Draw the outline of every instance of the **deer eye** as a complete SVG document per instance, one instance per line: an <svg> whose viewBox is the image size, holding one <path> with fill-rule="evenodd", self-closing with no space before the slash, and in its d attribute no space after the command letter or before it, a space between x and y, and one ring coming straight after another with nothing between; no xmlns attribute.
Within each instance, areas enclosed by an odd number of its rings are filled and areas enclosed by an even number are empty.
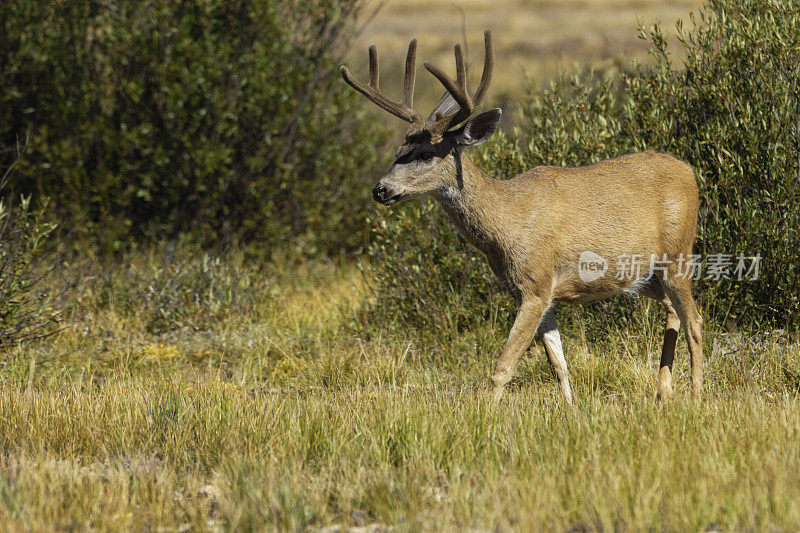
<svg viewBox="0 0 800 533"><path fill-rule="evenodd" d="M434 152L430 150L427 150L420 153L419 158L425 161L429 161L435 156Z"/></svg>

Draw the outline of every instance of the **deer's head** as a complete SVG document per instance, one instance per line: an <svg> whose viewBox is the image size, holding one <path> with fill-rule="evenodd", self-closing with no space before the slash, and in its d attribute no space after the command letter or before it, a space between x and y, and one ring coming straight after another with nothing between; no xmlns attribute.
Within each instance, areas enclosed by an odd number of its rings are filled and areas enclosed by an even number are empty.
<svg viewBox="0 0 800 533"><path fill-rule="evenodd" d="M442 70L428 62L423 65L444 85L446 91L426 120L412 106L415 80L416 38L409 45L406 61L403 94L399 101L390 100L379 89L379 66L376 46L369 47L369 83L365 84L353 77L345 65L341 67L341 73L347 83L383 109L411 124L389 170L373 189L373 196L376 201L387 205L445 188L459 186L457 175L457 159L462 149L485 142L495 130L501 117L501 110L496 108L470 118L486 94L492 77L494 62L494 50L490 30L485 31L485 63L479 86L472 97L467 88L466 71L462 48L459 44L454 45L457 72L455 80L446 75Z"/></svg>

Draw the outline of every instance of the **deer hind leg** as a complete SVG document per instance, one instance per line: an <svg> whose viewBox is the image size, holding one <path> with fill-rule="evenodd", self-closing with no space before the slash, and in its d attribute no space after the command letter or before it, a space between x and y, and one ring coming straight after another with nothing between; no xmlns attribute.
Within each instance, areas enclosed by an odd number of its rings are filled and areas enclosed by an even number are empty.
<svg viewBox="0 0 800 533"><path fill-rule="evenodd" d="M546 307L544 300L540 298L524 298L510 333L497 364L492 378L493 384L493 398L497 403L502 396L505 386L510 380L518 365L521 358L531 343L536 332Z"/></svg>
<svg viewBox="0 0 800 533"><path fill-rule="evenodd" d="M690 355L692 387L692 393L697 399L701 398L703 382L702 324L702 318L691 295L691 283L688 278L675 276L669 279L665 284L665 290L683 326Z"/></svg>
<svg viewBox="0 0 800 533"><path fill-rule="evenodd" d="M679 328L681 323L679 316L667 296L661 279L654 276L646 288L642 291L643 295L658 301L664 306L667 314L657 381L656 401L667 401L672 395L672 371Z"/></svg>
<svg viewBox="0 0 800 533"><path fill-rule="evenodd" d="M672 376L672 371L679 328L681 323L680 318L668 299L662 301L666 309L667 315L658 376L656 397L657 401L664 401L669 399L672 395L672 388L671 384Z"/></svg>
<svg viewBox="0 0 800 533"><path fill-rule="evenodd" d="M538 333L542 335L542 341L550 364L558 380L562 392L568 405L572 405L572 397L566 361L563 352L560 335L554 309L551 307L546 311L544 316L538 329Z"/></svg>

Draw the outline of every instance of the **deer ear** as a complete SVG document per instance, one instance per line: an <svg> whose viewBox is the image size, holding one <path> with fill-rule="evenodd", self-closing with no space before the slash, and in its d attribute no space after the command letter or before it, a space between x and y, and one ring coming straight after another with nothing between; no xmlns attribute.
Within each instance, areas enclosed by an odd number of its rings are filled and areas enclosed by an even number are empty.
<svg viewBox="0 0 800 533"><path fill-rule="evenodd" d="M468 121L463 127L456 131L456 142L462 146L473 146L478 145L486 141L494 132L498 125L502 115L502 110L499 108L494 108L477 115Z"/></svg>
<svg viewBox="0 0 800 533"><path fill-rule="evenodd" d="M445 92L427 119L427 122L432 122L436 121L438 112L445 116L449 116L453 115L460 110L460 107L451 94L446 90Z"/></svg>

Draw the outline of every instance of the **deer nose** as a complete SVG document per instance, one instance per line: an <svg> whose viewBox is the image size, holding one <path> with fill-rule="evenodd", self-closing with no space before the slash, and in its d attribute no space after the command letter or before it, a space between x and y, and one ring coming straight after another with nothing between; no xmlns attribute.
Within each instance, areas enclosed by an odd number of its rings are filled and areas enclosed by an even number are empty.
<svg viewBox="0 0 800 533"><path fill-rule="evenodd" d="M387 190L385 186L379 183L373 188L372 192L374 200L378 202L383 202L386 198L387 194Z"/></svg>

